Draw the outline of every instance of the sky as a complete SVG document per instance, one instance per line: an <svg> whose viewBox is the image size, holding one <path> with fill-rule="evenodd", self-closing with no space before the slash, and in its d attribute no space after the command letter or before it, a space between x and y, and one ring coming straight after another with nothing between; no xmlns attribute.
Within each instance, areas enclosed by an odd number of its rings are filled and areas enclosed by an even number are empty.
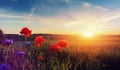
<svg viewBox="0 0 120 70"><path fill-rule="evenodd" d="M0 30L1 28L4 32L5 33L10 33L19 34L20 30L24 27L27 27L32 30L32 33L40 33L59 34L80 34L84 32L93 32L99 34L120 34L120 0L0 0Z"/></svg>

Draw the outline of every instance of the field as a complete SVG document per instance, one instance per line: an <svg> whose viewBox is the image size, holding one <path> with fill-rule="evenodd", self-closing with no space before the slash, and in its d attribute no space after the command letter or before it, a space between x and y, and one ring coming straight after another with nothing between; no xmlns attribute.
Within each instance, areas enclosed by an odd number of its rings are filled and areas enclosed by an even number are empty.
<svg viewBox="0 0 120 70"><path fill-rule="evenodd" d="M35 41L30 41L30 44L26 43L29 41L17 41L12 44L8 46L4 45L1 44L0 47L0 70L120 70L120 36L118 35L114 35L110 36L106 35L107 36L100 36L95 38L87 39L80 37L73 36L68 38L63 37L58 39L54 39L46 38L46 41L42 43L40 47L39 48L34 46ZM62 48L62 52L59 52L49 51L49 49L52 43L53 44L58 43L60 39L66 41L68 45L67 47ZM43 59L38 59L39 56L43 56ZM17 53L21 51L25 53ZM3 64L5 65L2 65Z"/></svg>

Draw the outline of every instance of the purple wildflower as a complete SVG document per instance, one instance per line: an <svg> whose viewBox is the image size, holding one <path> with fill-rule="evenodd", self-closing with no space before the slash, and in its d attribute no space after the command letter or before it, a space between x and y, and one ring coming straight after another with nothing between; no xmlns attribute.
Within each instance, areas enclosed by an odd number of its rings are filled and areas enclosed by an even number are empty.
<svg viewBox="0 0 120 70"><path fill-rule="evenodd" d="M31 46L31 42L26 42L26 46Z"/></svg>
<svg viewBox="0 0 120 70"><path fill-rule="evenodd" d="M0 70L11 70L11 66L10 66L7 64L0 64Z"/></svg>
<svg viewBox="0 0 120 70"><path fill-rule="evenodd" d="M13 40L7 39L5 40L5 44L9 46L9 45L13 44Z"/></svg>
<svg viewBox="0 0 120 70"><path fill-rule="evenodd" d="M22 51L21 51L16 54L18 55L24 55L26 53Z"/></svg>

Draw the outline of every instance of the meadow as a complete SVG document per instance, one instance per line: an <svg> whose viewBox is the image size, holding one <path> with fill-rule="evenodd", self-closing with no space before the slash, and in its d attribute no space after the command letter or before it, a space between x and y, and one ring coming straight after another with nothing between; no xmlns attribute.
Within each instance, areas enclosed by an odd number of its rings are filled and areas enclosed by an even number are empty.
<svg viewBox="0 0 120 70"><path fill-rule="evenodd" d="M10 44L2 43L0 45L0 70L120 70L120 36L118 35L108 35L102 36L103 35L93 38L85 38L77 36L69 36L68 38L64 37L64 36L53 39L51 36L45 38L44 36L45 41L41 43L39 47L34 44L37 42L33 41L29 41L26 37L25 41L12 41L14 42ZM61 41L59 40L65 40L67 44L67 45L59 49L53 48L53 50L49 49L51 48L51 44L56 44ZM54 37L53 35L52 37Z"/></svg>

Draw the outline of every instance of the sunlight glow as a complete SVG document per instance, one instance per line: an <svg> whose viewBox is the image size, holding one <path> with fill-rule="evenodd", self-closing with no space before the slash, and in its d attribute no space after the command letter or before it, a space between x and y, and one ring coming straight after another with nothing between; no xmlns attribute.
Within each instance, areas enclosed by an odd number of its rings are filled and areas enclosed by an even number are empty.
<svg viewBox="0 0 120 70"><path fill-rule="evenodd" d="M87 38L90 38L94 36L95 34L92 32L83 32L82 35Z"/></svg>

